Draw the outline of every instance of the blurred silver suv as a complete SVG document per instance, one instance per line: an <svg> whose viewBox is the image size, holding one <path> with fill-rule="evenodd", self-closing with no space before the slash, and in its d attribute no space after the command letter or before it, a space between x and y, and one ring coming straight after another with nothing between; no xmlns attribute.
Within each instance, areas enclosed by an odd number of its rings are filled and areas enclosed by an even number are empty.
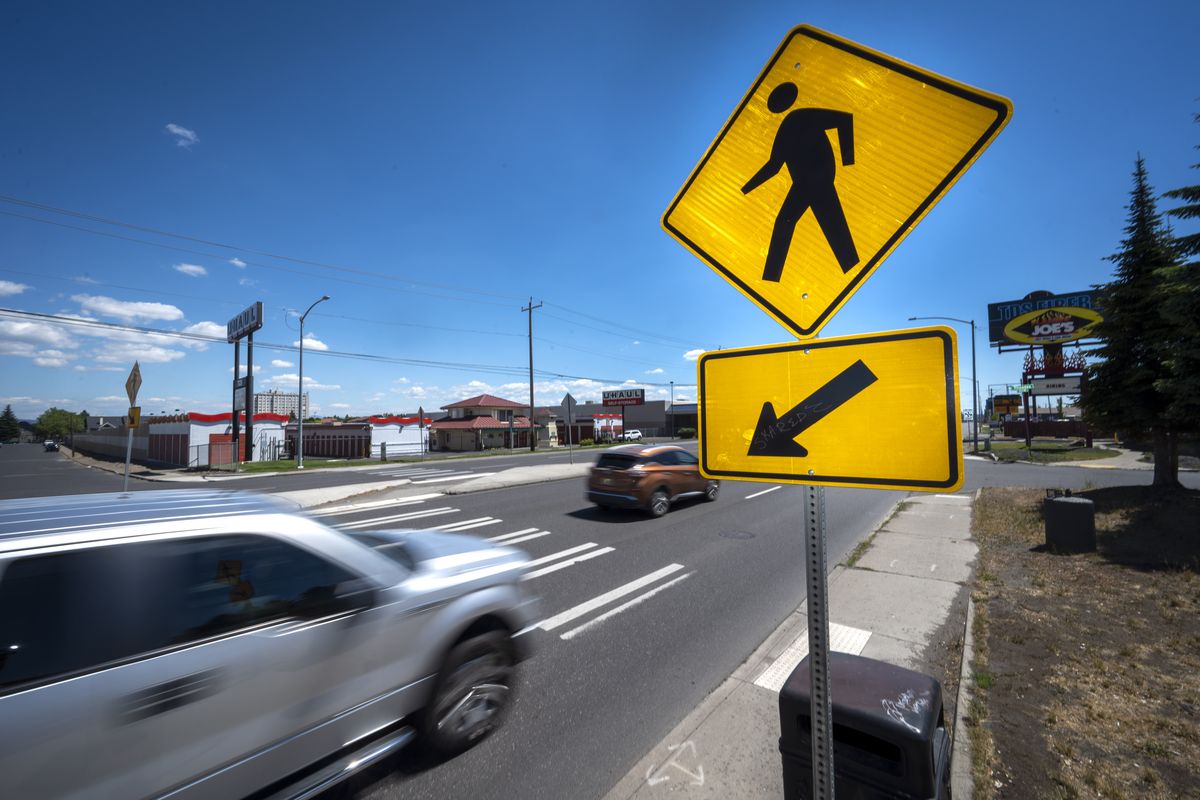
<svg viewBox="0 0 1200 800"><path fill-rule="evenodd" d="M169 798L309 797L422 734L432 750L449 755L469 747L497 726L511 699L514 664L526 654L537 603L520 588L528 560L523 553L463 535L418 531L340 533L295 512L281 501L237 492L155 491L0 501L0 798Z"/></svg>

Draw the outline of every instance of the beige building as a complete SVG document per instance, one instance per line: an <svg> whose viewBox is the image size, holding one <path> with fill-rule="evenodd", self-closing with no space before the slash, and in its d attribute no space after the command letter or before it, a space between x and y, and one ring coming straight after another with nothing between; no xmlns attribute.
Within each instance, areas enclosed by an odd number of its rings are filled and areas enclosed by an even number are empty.
<svg viewBox="0 0 1200 800"><path fill-rule="evenodd" d="M487 394L483 394L441 407L448 416L431 423L430 450L475 451L496 448L520 448L529 446L530 420L519 412L527 409L526 405Z"/></svg>
<svg viewBox="0 0 1200 800"><path fill-rule="evenodd" d="M282 392L278 390L271 390L266 392L254 393L254 414L267 413L297 416L298 399L295 393ZM304 415L306 419L310 416L309 411L309 393L303 393Z"/></svg>

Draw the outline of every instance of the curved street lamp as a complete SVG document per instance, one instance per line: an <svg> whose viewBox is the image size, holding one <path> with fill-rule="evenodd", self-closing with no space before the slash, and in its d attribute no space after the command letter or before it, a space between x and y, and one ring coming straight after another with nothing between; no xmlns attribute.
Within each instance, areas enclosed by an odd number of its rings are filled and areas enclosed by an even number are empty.
<svg viewBox="0 0 1200 800"><path fill-rule="evenodd" d="M973 435L973 450L978 453L978 422L979 400L978 384L976 374L976 356L975 333L976 326L975 321L945 316L916 316L907 318L909 321L924 320L946 320L969 325L971 329L972 367L973 401L973 417L972 421Z"/></svg>
<svg viewBox="0 0 1200 800"><path fill-rule="evenodd" d="M303 395L303 363L304 341L304 323L307 316L318 303L332 299L328 295L324 295L319 299L311 304L300 318L299 369L299 376L297 398L299 424L298 429L297 462L297 469L303 469L303 428L304 418Z"/></svg>

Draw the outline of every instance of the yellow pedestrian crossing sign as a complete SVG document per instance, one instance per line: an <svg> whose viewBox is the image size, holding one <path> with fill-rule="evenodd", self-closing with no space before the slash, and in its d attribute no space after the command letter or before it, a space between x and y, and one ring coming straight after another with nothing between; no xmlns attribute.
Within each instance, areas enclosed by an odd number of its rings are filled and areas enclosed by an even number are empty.
<svg viewBox="0 0 1200 800"><path fill-rule="evenodd" d="M1011 116L1011 102L808 26L800 26L790 32L722 129L662 218L664 229L799 338L813 337L852 295L993 140Z"/></svg>
<svg viewBox="0 0 1200 800"><path fill-rule="evenodd" d="M955 332L950 328L939 326L704 353L698 360L700 468L704 477L884 489L955 492L962 484L963 462Z"/></svg>

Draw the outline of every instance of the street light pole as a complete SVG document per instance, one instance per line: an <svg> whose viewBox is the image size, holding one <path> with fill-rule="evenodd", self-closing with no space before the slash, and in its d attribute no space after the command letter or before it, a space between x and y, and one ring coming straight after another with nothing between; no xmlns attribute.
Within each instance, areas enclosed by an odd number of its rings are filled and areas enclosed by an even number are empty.
<svg viewBox="0 0 1200 800"><path fill-rule="evenodd" d="M670 426L670 436L673 441L675 433L674 430L674 411L673 407L674 403L674 383L672 379L670 382L671 405L670 412L671 417Z"/></svg>
<svg viewBox="0 0 1200 800"><path fill-rule="evenodd" d="M299 369L298 390L297 394L298 420L297 469L304 469L303 460L303 427L304 421L303 390L303 362L304 340L304 323L307 316L317 304L331 299L329 295L324 295L319 299L311 304L300 318Z"/></svg>
<svg viewBox="0 0 1200 800"><path fill-rule="evenodd" d="M973 403L973 417L972 421L973 439L973 450L978 453L978 428L979 396L976 367L975 321L945 316L931 316L929 317L908 317L909 321L924 320L947 320L969 325L971 329L972 369Z"/></svg>

